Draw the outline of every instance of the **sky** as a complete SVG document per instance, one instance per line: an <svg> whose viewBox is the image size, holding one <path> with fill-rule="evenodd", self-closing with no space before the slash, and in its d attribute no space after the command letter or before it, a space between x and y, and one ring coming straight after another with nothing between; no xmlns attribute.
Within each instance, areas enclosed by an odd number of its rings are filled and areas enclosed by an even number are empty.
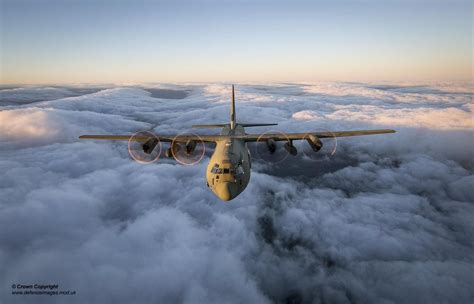
<svg viewBox="0 0 474 304"><path fill-rule="evenodd" d="M462 0L446 1L266 1L19 1L1 0L1 43L0 68L1 84L102 83L170 82L201 82L224 81L246 82L305 81L416 82L431 81L472 81L472 2Z"/></svg>

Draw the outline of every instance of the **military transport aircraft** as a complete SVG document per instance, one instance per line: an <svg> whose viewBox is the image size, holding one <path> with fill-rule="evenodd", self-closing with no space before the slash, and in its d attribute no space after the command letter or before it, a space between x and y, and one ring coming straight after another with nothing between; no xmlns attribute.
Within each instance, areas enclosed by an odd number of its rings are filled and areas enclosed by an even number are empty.
<svg viewBox="0 0 474 304"><path fill-rule="evenodd" d="M205 142L215 143L215 148L208 165L206 175L208 187L222 200L228 201L238 196L248 185L250 178L251 161L250 152L247 147L247 142L265 142L269 153L275 153L278 141L285 141L284 148L291 155L297 155L297 149L292 143L296 140L306 140L312 150L317 153L323 146L321 139L328 138L380 134L396 132L390 129L323 132L293 133L277 133L247 134L244 128L249 127L268 126L277 125L273 123L237 123L236 119L234 86L232 86L232 102L229 124L194 125L193 128L222 128L219 135L206 135L188 134L168 135L154 134L150 132L138 133L131 135L83 135L78 138L82 139L105 140L120 140L129 142L129 152L131 142L138 142L144 153L151 154L159 144L158 158L161 151L161 142L171 142L170 148L166 150L166 157L172 157L182 163L177 157L178 150L192 156L199 142L203 147ZM184 145L184 150L181 150L181 145Z"/></svg>

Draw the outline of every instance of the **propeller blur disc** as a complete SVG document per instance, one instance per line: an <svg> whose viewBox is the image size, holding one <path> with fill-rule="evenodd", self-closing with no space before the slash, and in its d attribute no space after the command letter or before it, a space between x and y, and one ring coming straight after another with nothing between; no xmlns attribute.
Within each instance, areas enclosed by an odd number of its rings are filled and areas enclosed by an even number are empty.
<svg viewBox="0 0 474 304"><path fill-rule="evenodd" d="M190 166L198 164L204 157L206 148L204 142L199 135L192 133L181 133L175 136L171 144L171 152L174 159L179 163L183 165ZM191 135L199 139L197 140L189 140L185 138L190 135Z"/></svg>
<svg viewBox="0 0 474 304"><path fill-rule="evenodd" d="M155 162L159 159L161 152L162 148L161 143L158 137L153 133L149 131L140 131L133 134L130 138L128 142L128 151L131 157L137 162L141 164L149 164Z"/></svg>

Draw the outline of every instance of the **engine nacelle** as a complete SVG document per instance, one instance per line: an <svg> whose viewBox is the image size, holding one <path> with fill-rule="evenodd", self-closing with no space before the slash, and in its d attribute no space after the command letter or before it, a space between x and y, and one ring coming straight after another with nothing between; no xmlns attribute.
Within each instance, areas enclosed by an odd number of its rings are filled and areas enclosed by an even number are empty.
<svg viewBox="0 0 474 304"><path fill-rule="evenodd" d="M275 153L276 149L276 142L272 139L268 139L266 142L267 148L268 150L271 154Z"/></svg>
<svg viewBox="0 0 474 304"><path fill-rule="evenodd" d="M321 141L317 136L313 135L309 135L306 139L308 143L314 152L318 152L323 147L323 143Z"/></svg>
<svg viewBox="0 0 474 304"><path fill-rule="evenodd" d="M291 155L296 156L297 154L297 150L295 146L293 145L291 141L288 141L284 146L285 150L287 150Z"/></svg>
<svg viewBox="0 0 474 304"><path fill-rule="evenodd" d="M188 155L193 153L196 147L196 141L192 140L188 140L185 146L186 153L188 154Z"/></svg>
<svg viewBox="0 0 474 304"><path fill-rule="evenodd" d="M147 154L151 154L157 145L158 143L158 139L154 138L150 138L149 140L145 142L142 146L143 151Z"/></svg>

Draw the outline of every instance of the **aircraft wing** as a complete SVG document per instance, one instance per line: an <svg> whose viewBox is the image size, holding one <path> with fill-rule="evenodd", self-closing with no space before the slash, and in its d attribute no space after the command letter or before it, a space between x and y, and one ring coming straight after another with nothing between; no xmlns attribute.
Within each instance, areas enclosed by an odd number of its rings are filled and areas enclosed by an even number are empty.
<svg viewBox="0 0 474 304"><path fill-rule="evenodd" d="M178 135L166 135L154 134L154 136L162 142L171 142L174 140L177 142L186 142L190 140L209 142L214 142L223 137L222 136L216 135L198 135L200 136L190 134ZM144 135L83 135L79 137L79 139L100 140L126 141L132 140L138 142L145 142L154 137Z"/></svg>
<svg viewBox="0 0 474 304"><path fill-rule="evenodd" d="M177 135L165 135L155 134L153 135L162 142L171 142L174 140L177 142L186 142L190 140L209 142L214 142L230 138L243 140L247 142L263 141L270 139L277 141L298 140L302 140L306 138L310 135L313 135L319 138L345 137L354 136L371 135L391 133L395 133L395 131L390 129L380 129L378 130L365 130L325 132L292 133L274 133L250 134L229 136L223 135L195 135L191 134ZM139 135L81 135L79 139L100 140L131 141L146 142L153 136Z"/></svg>
<svg viewBox="0 0 474 304"><path fill-rule="evenodd" d="M274 133L252 134L248 134L240 136L235 136L233 137L245 140L247 142L261 141L265 140L272 139L276 141L299 140L306 139L309 135L313 135L319 138L345 137L354 136L371 135L391 133L395 133L395 130L387 129L380 129L376 130L365 130L343 131L338 131L330 132L332 131L320 132L296 133Z"/></svg>

